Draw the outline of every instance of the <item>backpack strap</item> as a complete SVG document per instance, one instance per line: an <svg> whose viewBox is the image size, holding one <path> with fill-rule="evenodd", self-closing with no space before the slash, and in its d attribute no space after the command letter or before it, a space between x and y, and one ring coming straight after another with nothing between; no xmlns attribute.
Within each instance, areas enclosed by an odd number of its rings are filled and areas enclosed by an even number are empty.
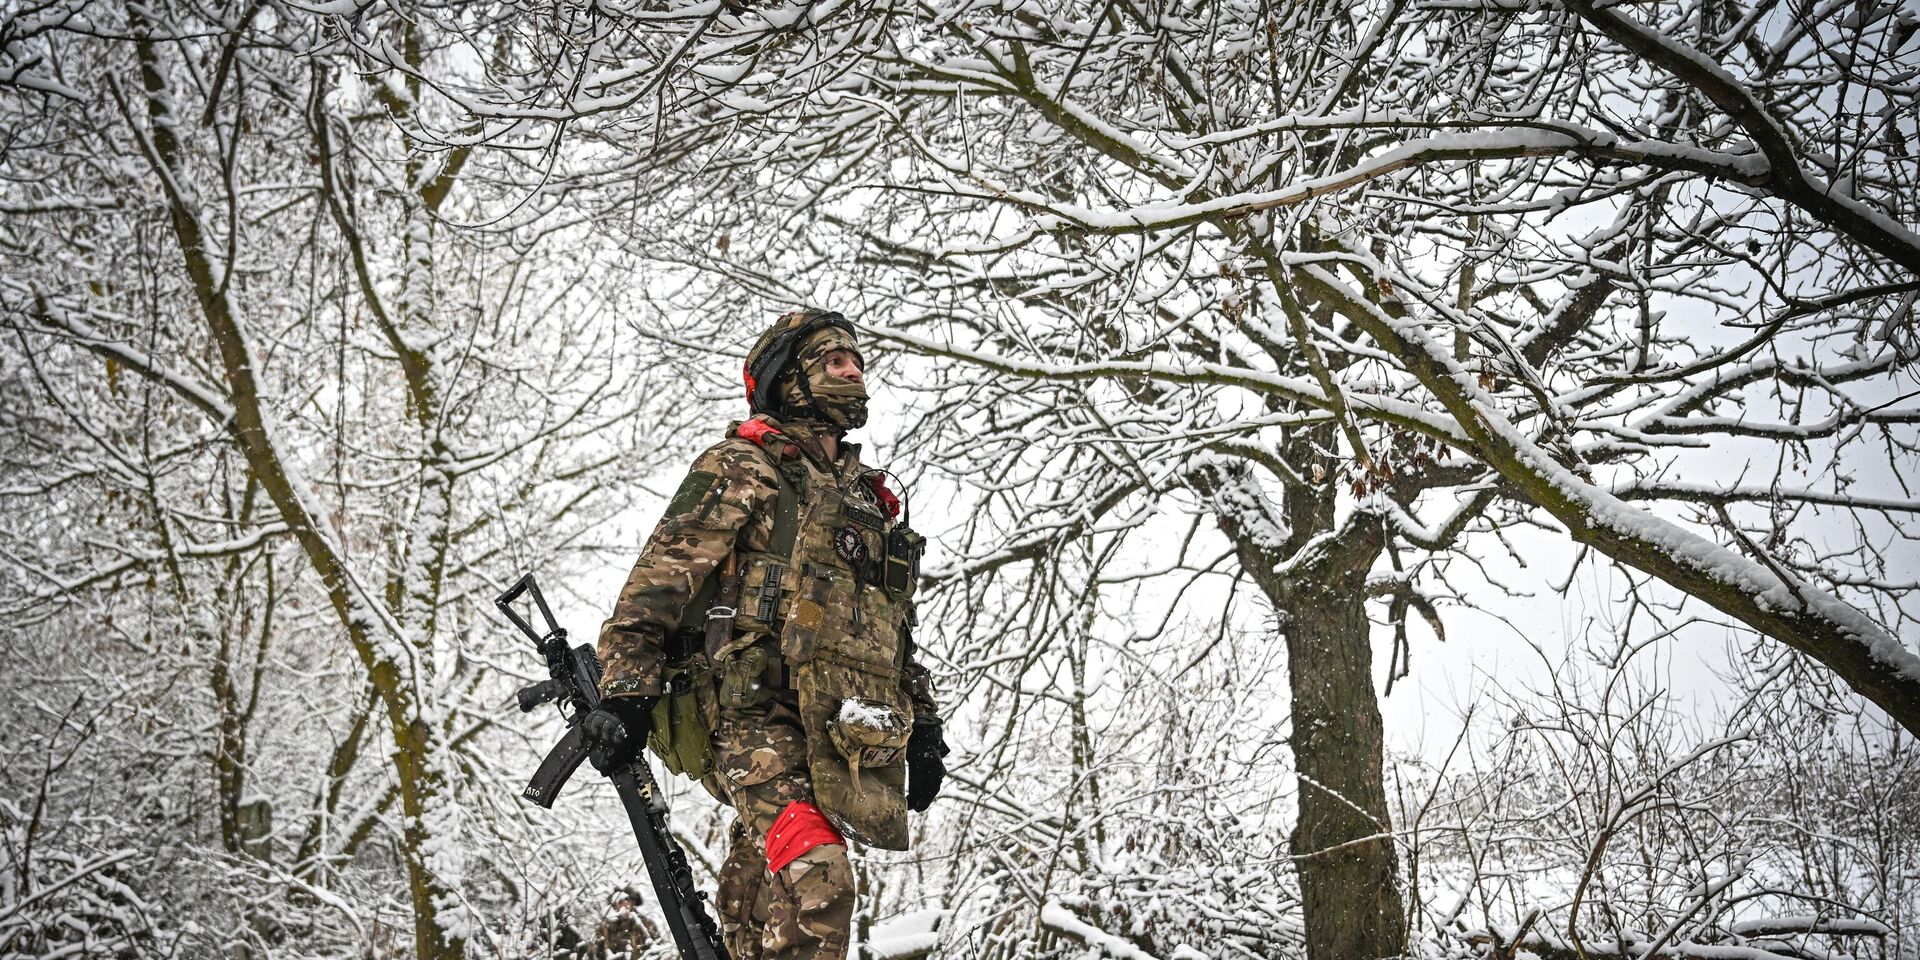
<svg viewBox="0 0 1920 960"><path fill-rule="evenodd" d="M801 450L763 415L754 417L735 426L730 432L734 436L750 441L767 455L776 472L778 487L768 553L778 556L791 556L797 542L800 501L806 485L807 472L801 461Z"/></svg>

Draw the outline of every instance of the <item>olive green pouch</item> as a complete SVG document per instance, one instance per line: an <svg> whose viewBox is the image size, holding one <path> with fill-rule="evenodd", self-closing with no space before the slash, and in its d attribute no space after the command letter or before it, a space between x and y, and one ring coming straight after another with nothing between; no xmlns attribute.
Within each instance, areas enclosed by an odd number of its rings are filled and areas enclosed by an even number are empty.
<svg viewBox="0 0 1920 960"><path fill-rule="evenodd" d="M705 677L703 670L691 662L683 665L665 667L663 682L666 693L653 706L648 745L670 772L698 780L713 772L713 759L707 721L696 690Z"/></svg>
<svg viewBox="0 0 1920 960"><path fill-rule="evenodd" d="M766 646L758 643L748 643L729 653L718 668L720 679L718 697L721 707L729 709L750 709L770 699L776 691L768 679L772 657ZM746 635L749 641L758 639L752 635Z"/></svg>

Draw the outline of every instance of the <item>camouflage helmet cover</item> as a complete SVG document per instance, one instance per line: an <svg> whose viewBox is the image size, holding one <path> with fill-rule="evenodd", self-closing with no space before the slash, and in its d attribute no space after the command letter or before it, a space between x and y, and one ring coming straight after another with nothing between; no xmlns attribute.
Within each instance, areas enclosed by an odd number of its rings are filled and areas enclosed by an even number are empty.
<svg viewBox="0 0 1920 960"><path fill-rule="evenodd" d="M867 395L862 383L827 374L824 358L833 351L846 350L862 361L852 324L839 313L817 309L804 309L783 314L760 336L748 353L743 373L751 413L769 413L785 419L817 420L841 431L865 424Z"/></svg>

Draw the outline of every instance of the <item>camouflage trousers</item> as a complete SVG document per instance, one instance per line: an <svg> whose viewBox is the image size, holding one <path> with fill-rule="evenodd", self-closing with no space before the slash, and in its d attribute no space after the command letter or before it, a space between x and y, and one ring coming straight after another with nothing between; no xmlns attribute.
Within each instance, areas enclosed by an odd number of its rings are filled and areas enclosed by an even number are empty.
<svg viewBox="0 0 1920 960"><path fill-rule="evenodd" d="M846 848L838 843L814 847L774 874L767 871L766 833L789 802L813 802L804 732L795 707L782 697L750 709L722 709L712 732L715 770L703 783L709 791L733 807L737 815L730 829L728 857L720 870L716 900L726 944L734 960L843 960L847 956L854 901L854 879Z"/></svg>

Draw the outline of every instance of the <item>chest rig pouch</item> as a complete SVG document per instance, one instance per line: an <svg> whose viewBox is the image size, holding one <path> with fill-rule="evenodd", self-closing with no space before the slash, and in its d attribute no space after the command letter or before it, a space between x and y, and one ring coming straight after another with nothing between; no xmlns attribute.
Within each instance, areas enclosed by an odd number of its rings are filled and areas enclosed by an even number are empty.
<svg viewBox="0 0 1920 960"><path fill-rule="evenodd" d="M830 474L815 470L809 477L810 485L792 558L795 591L780 631L780 649L798 699L807 745L815 803L842 833L882 849L907 848L904 749L912 728L913 711L903 688L904 632L921 538L892 520L865 475L853 475L841 484Z"/></svg>
<svg viewBox="0 0 1920 960"><path fill-rule="evenodd" d="M805 736L814 803L843 834L883 849L907 848L904 748L913 726L912 705L903 688L906 632L924 539L892 516L900 504L879 481L880 472L835 474L802 456L769 424L741 427L737 434L761 447L776 469L778 486L768 550L737 552L738 592L731 609L731 636L707 652L720 678L717 700L744 707L782 686L794 691ZM777 651L765 673L756 653Z"/></svg>
<svg viewBox="0 0 1920 960"><path fill-rule="evenodd" d="M778 654L777 638L786 608L798 585L793 556L808 479L806 468L791 457L768 451L776 471L777 487L768 546L764 551L737 550L729 559L727 568L708 581L728 584L724 599L711 589L702 592L681 622L681 630L702 632L705 658L717 682L716 709L747 709L771 699L784 685L785 676ZM750 436L758 446L764 434Z"/></svg>

